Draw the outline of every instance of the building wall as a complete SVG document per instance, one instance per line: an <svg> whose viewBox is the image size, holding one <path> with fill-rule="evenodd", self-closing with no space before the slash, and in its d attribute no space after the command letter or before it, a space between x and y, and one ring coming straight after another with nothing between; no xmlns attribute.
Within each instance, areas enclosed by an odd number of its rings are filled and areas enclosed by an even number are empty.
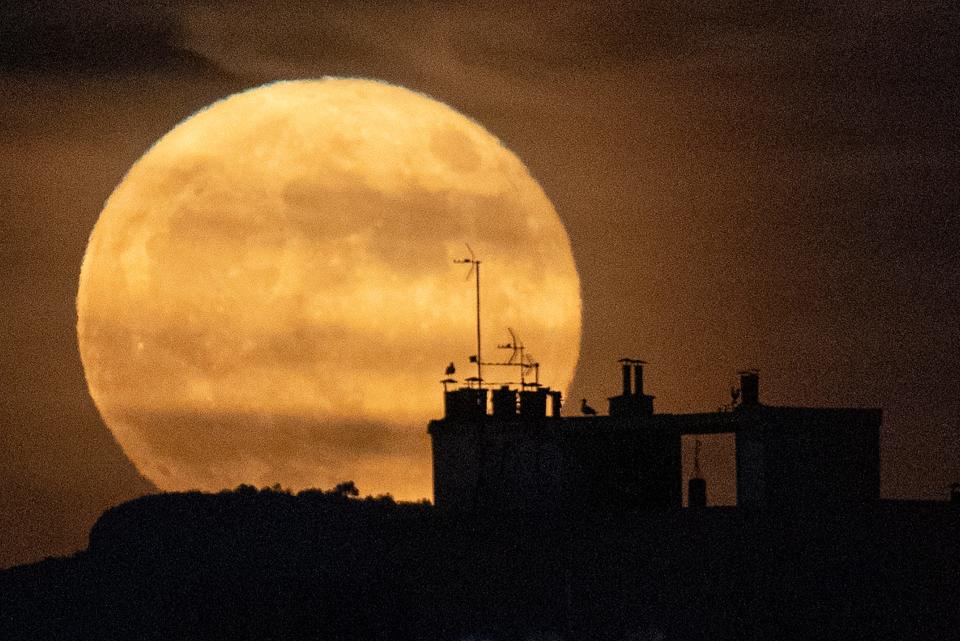
<svg viewBox="0 0 960 641"><path fill-rule="evenodd" d="M735 448L737 483L737 505L746 509L755 510L762 509L766 502L766 470L765 441L762 429L759 426L738 431L735 436L736 442Z"/></svg>
<svg viewBox="0 0 960 641"><path fill-rule="evenodd" d="M785 408L765 408L750 421L746 421L737 434L738 503L745 507L778 510L838 510L879 499L879 433L881 418L879 410L828 410Z"/></svg>
<svg viewBox="0 0 960 641"><path fill-rule="evenodd" d="M550 421L503 421L488 417L482 421L433 421L429 427L432 438L435 504L445 509L523 512L539 513L559 511L563 503L562 493L563 457L557 431L546 425Z"/></svg>
<svg viewBox="0 0 960 641"><path fill-rule="evenodd" d="M677 432L666 430L650 430L625 427L606 429L599 427L572 431L565 440L565 495L569 508L574 515L596 512L610 512L679 507L681 503L681 488L680 438Z"/></svg>
<svg viewBox="0 0 960 641"><path fill-rule="evenodd" d="M429 429L431 440L433 469L434 503L439 507L455 509L470 509L474 502L474 491L478 478L479 458L477 448L477 432L470 423L459 423L455 425L446 421L431 421Z"/></svg>
<svg viewBox="0 0 960 641"><path fill-rule="evenodd" d="M674 430L654 430L624 425L620 420L614 425L605 417L578 424L550 419L540 420L503 420L487 417L482 421L433 421L429 427L432 436L435 503L440 507L461 510L510 511L515 512L584 514L679 507L681 503L681 465L680 435Z"/></svg>
<svg viewBox="0 0 960 641"><path fill-rule="evenodd" d="M431 422L435 497L437 506L451 509L580 515L680 508L682 504L681 435L689 433L732 433L736 434L737 505L757 510L838 510L879 499L879 410L782 408L759 406L743 411L708 414L573 418L457 418Z"/></svg>

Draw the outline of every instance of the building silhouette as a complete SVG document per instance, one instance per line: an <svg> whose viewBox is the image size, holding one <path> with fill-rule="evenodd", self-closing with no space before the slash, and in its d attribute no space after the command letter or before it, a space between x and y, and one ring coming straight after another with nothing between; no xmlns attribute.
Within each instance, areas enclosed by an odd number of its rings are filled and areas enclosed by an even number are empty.
<svg viewBox="0 0 960 641"><path fill-rule="evenodd" d="M878 501L880 495L879 435L882 419L881 409L783 407L766 405L760 402L758 372L740 372L740 388L732 393L735 402L729 410L703 413L662 414L654 412L654 397L643 390L643 361L622 359L622 393L609 398L608 415L563 417L559 392L542 386L482 388L474 382L462 388L444 390L444 417L430 422L428 430L432 441L435 505L446 510L566 515L612 514L673 509L682 507L682 468L681 445L683 436L729 434L735 439L737 506L752 511L787 513L839 511ZM706 506L706 483L698 474L690 480L690 506Z"/></svg>
<svg viewBox="0 0 960 641"><path fill-rule="evenodd" d="M879 500L879 410L772 407L760 402L758 373L743 371L733 406L711 413L658 414L643 386L643 362L624 359L622 393L610 398L606 415L562 416L560 393L521 378L519 388L478 386L479 375L458 390L445 378L445 416L429 424L434 453L435 503L398 503L388 496L360 498L352 481L325 491L244 487L217 493L186 492L144 496L106 511L91 530L89 549L73 556L0 572L0 639L290 639L394 640L533 639L628 641L643 639L830 641L841 639L917 641L958 639L957 605L960 588L960 484L951 486L951 502ZM682 439L704 441L709 434L727 434L734 439L738 508L708 510L707 481L694 470L688 492L690 509L681 509ZM518 355L503 365L536 368Z"/></svg>

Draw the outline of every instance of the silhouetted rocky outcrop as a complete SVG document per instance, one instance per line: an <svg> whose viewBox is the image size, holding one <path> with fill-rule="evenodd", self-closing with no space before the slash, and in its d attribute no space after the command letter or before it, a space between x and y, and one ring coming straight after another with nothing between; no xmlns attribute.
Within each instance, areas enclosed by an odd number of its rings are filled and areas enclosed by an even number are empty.
<svg viewBox="0 0 960 641"><path fill-rule="evenodd" d="M550 523L501 516L485 522L437 511L428 504L395 503L390 497L358 499L351 483L329 492L308 491L293 495L278 488L261 490L243 486L232 492L166 494L143 497L107 511L91 531L89 549L70 558L49 560L0 572L0 639L348 639L643 639L958 639L956 604L960 593L960 511L945 504L883 502L856 514L773 517L736 509L700 509Z"/></svg>

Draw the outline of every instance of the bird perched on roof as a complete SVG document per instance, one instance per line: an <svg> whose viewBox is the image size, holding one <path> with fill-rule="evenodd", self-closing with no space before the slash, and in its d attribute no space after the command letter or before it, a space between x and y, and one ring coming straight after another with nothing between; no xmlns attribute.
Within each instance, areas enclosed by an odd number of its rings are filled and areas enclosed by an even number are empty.
<svg viewBox="0 0 960 641"><path fill-rule="evenodd" d="M455 374L456 370L455 365L452 361L447 367L445 371L445 375L449 376Z"/></svg>
<svg viewBox="0 0 960 641"><path fill-rule="evenodd" d="M587 404L587 400L584 397L581 404L581 413L584 415L595 415L597 414L596 410Z"/></svg>

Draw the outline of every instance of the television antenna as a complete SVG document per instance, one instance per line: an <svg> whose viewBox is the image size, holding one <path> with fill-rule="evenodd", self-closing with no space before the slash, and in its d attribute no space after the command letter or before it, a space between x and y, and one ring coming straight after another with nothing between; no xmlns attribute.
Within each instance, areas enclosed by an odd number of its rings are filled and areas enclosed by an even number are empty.
<svg viewBox="0 0 960 641"><path fill-rule="evenodd" d="M539 386L539 363L534 361L532 355L525 351L525 347L512 328L507 328L511 338L510 342L496 345L498 349L508 349L512 350L510 357L505 363L494 363L494 365L515 366L519 368L521 388L532 386ZM535 383L531 384L526 382L526 373L532 369L535 373Z"/></svg>

